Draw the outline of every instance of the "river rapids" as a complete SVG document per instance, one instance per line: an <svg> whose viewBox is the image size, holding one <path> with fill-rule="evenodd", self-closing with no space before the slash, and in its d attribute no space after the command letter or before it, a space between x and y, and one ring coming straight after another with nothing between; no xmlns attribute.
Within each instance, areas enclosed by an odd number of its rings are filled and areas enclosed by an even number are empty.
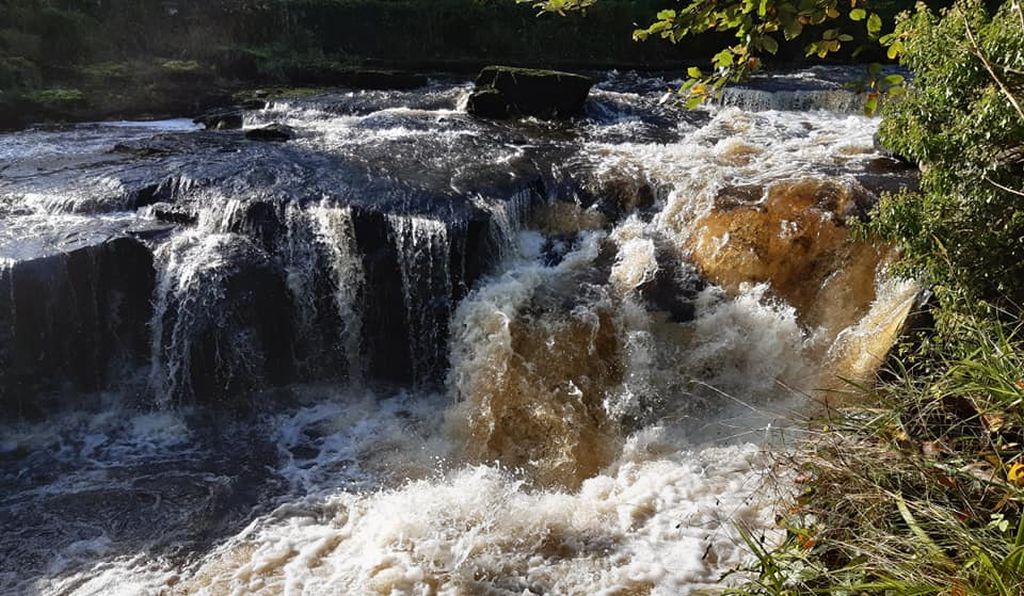
<svg viewBox="0 0 1024 596"><path fill-rule="evenodd" d="M297 133L287 144L251 141L239 131L207 131L186 121L102 123L27 130L0 136L0 590L12 594L689 594L735 580L750 558L741 531L769 544L779 537L773 506L791 487L779 457L826 391L874 374L915 301L917 286L886 274L892 251L860 241L850 231L883 192L914 184L915 172L873 148L876 121L858 114L862 99L842 87L845 70L816 69L764 78L730 90L720 104L686 112L665 92L678 82L624 73L604 74L588 100L586 116L570 123L482 121L460 110L470 84L444 79L414 91L342 91L273 102L245 113L245 129L281 122Z"/></svg>

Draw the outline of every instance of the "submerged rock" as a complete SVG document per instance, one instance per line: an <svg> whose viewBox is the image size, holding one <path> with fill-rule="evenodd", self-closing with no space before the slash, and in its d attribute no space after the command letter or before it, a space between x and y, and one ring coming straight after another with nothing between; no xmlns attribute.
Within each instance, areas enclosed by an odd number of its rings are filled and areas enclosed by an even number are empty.
<svg viewBox="0 0 1024 596"><path fill-rule="evenodd" d="M504 118L510 116L530 116L546 119L566 119L581 113L593 81L586 77L566 72L498 66L491 66L483 69L476 79L476 88L469 98L467 109L473 115L488 118Z"/></svg>
<svg viewBox="0 0 1024 596"><path fill-rule="evenodd" d="M285 125L277 123L273 123L262 127L248 130L244 133L247 139L259 141L282 142L288 141L294 138L295 134L294 130Z"/></svg>
<svg viewBox="0 0 1024 596"><path fill-rule="evenodd" d="M203 125L209 130L234 130L242 128L244 119L242 110L232 109L228 109L212 110L197 117L193 120L194 123Z"/></svg>

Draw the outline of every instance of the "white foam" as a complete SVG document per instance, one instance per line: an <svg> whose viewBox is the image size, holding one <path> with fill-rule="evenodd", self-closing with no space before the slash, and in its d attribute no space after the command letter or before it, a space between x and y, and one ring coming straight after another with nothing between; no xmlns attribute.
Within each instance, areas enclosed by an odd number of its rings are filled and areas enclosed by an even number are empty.
<svg viewBox="0 0 1024 596"><path fill-rule="evenodd" d="M681 452L651 432L633 439L613 469L584 483L578 493L532 491L507 472L489 465L461 467L438 478L415 481L396 489L365 495L345 492L287 508L253 525L244 536L225 545L205 563L208 570L231 569L227 573L208 578L201 569L193 581L206 586L200 593L273 593L454 594L493 591L504 593L612 593L625 589L648 589L654 594L689 594L716 584L722 573L750 558L738 535L738 527L770 528L772 511L764 477L765 462L758 449L752 445Z"/></svg>

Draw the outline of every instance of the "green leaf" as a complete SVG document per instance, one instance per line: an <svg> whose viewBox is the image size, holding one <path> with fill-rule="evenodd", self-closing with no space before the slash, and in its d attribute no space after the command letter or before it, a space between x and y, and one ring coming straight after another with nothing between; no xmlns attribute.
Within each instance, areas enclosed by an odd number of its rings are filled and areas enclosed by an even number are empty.
<svg viewBox="0 0 1024 596"><path fill-rule="evenodd" d="M686 108L691 110L696 108L700 106L703 102L703 96L695 96L688 99L684 104Z"/></svg>
<svg viewBox="0 0 1024 596"><path fill-rule="evenodd" d="M758 11L759 16L763 17L767 14L767 10L768 0L760 0Z"/></svg>
<svg viewBox="0 0 1024 596"><path fill-rule="evenodd" d="M873 116L876 114L878 107L878 97L876 94L872 93L869 97L865 103L864 107L864 111L865 115L869 116Z"/></svg>
<svg viewBox="0 0 1024 596"><path fill-rule="evenodd" d="M895 86L900 85L904 82L905 78L901 75L897 74L890 74L882 79L881 83L886 86L891 87Z"/></svg>
<svg viewBox="0 0 1024 596"><path fill-rule="evenodd" d="M849 18L854 21L859 21L863 20L866 16L866 11L861 8L856 8L851 10L849 14Z"/></svg>
<svg viewBox="0 0 1024 596"><path fill-rule="evenodd" d="M786 40L791 40L796 38L802 33L803 29L803 24L798 20L794 19L784 30L784 35Z"/></svg>
<svg viewBox="0 0 1024 596"><path fill-rule="evenodd" d="M657 13L657 20L663 21L667 21L675 19L676 15L676 10L666 9L668 10L663 10Z"/></svg>
<svg viewBox="0 0 1024 596"><path fill-rule="evenodd" d="M691 78L696 79L702 78L703 75L701 69L697 67L689 67L687 71L687 75Z"/></svg>
<svg viewBox="0 0 1024 596"><path fill-rule="evenodd" d="M887 57L891 60L896 59L902 52L904 48L903 43L898 40L890 45L887 51Z"/></svg>
<svg viewBox="0 0 1024 596"><path fill-rule="evenodd" d="M774 38L766 36L762 38L761 43L764 50L774 55L778 51L779 47L778 42Z"/></svg>
<svg viewBox="0 0 1024 596"><path fill-rule="evenodd" d="M869 34L873 37L877 36L880 32L882 28L882 21L880 17L876 13L872 13L868 18L867 23L867 29Z"/></svg>
<svg viewBox="0 0 1024 596"><path fill-rule="evenodd" d="M734 62L734 56L731 50L727 49L720 52L714 56L713 61L716 67L721 68L730 67Z"/></svg>

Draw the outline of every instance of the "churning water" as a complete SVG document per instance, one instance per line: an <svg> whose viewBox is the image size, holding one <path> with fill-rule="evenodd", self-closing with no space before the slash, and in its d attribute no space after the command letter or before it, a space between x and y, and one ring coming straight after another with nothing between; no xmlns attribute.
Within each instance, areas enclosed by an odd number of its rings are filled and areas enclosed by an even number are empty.
<svg viewBox="0 0 1024 596"><path fill-rule="evenodd" d="M773 499L788 490L784 472L774 465L781 430L838 374L865 378L879 365L915 298L915 285L884 276L889 253L852 238L848 226L866 213L879 192L912 182L912 174L873 149L874 121L856 114L857 97L811 72L730 91L722 105L691 113L663 100L667 82L613 72L593 90L586 117L570 124L483 122L457 110L468 85L441 81L411 92L343 92L273 104L246 114L246 127L281 121L297 130L297 139L279 146L247 141L239 133L195 130L179 122L97 125L10 134L0 144L0 477L0 592L74 594L685 594L710 587L750 558L739 533L775 540Z"/></svg>

